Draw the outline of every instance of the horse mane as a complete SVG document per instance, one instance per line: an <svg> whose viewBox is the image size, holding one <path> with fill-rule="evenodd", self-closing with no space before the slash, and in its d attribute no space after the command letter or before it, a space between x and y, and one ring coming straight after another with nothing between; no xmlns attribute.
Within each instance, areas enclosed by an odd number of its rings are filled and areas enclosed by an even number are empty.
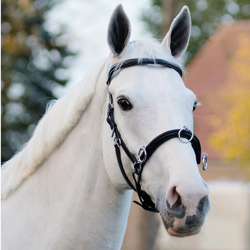
<svg viewBox="0 0 250 250"><path fill-rule="evenodd" d="M108 59L104 59L98 62L97 62L82 81L71 89L66 95L55 102L47 109L46 113L39 122L32 137L22 150L15 155L8 161L2 165L2 199L5 199L15 190L31 175L35 172L38 168L65 139L67 136L78 123L81 117L91 100L95 92L97 82L102 71L107 69L108 63ZM136 57L141 58L146 57L155 59L156 58L164 59L181 67L180 62L173 57L167 50L156 41L147 39L143 40L137 40L130 43L119 57L119 62L133 57L133 51L136 51Z"/></svg>
<svg viewBox="0 0 250 250"><path fill-rule="evenodd" d="M23 149L2 165L2 199L6 199L8 195L20 186L24 181L26 179L35 172L38 168L50 155L65 139L67 136L78 123L83 113L86 109L92 98L95 92L97 82L102 71L106 69L108 61L107 58L96 63L83 80L71 89L66 95L59 99L47 108L46 113L39 122L35 130L33 135L26 145L24 145Z"/></svg>

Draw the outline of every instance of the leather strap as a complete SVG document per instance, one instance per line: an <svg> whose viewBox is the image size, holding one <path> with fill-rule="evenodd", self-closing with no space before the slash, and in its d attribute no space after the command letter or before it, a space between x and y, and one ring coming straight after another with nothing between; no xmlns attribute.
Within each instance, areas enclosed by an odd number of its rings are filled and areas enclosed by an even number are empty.
<svg viewBox="0 0 250 250"><path fill-rule="evenodd" d="M118 164L121 172L123 176L127 183L130 187L132 189L136 192L136 189L130 181L125 172L122 162L121 158L120 149L118 145L114 145L116 153L117 159Z"/></svg>
<svg viewBox="0 0 250 250"><path fill-rule="evenodd" d="M178 132L179 134L180 129L177 129L173 130L167 131L161 134L152 140L146 147L147 156L147 160L149 160L149 159L158 147L165 142L174 138L179 138ZM196 160L197 164L200 164L201 156L201 149L199 140L196 135L194 135L192 141L191 139L191 144L195 152L196 156ZM181 137L183 138L190 139L192 135L192 133L188 131L182 131L181 133Z"/></svg>
<svg viewBox="0 0 250 250"><path fill-rule="evenodd" d="M140 66L153 64L156 65L161 65L165 67L173 69L178 72L178 73L182 78L182 70L179 66L164 60L160 59L143 58L137 59L139 58L135 58L133 59L125 60L125 61L114 64L110 69L108 73L107 84L109 86L112 80L120 71L120 70L133 66Z"/></svg>

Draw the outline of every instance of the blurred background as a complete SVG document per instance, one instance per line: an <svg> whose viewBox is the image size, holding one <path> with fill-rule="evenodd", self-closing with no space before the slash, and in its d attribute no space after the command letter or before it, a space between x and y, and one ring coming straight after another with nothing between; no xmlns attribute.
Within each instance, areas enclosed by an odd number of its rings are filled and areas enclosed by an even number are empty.
<svg viewBox="0 0 250 250"><path fill-rule="evenodd" d="M181 239L168 236L157 215L145 211L132 203L130 215L122 249L153 250L185 250L250 250L250 79L250 0L136 0L104 0L68 0L53 1L45 0L2 0L2 21L1 25L2 39L2 94L1 114L2 122L2 162L6 161L29 140L38 121L45 112L47 103L65 94L69 88L81 80L92 64L97 60L108 55L109 51L106 42L106 35L109 19L115 7L121 2L131 22L132 30L131 40L153 37L160 39L165 36L173 19L185 4L190 8L192 19L192 30L190 44L182 60L186 68L186 74L183 78L186 86L194 92L202 105L194 111L194 131L201 141L202 150L209 154L208 170L201 172L202 177L207 181L210 189L211 210L207 217L204 227L199 235Z"/></svg>

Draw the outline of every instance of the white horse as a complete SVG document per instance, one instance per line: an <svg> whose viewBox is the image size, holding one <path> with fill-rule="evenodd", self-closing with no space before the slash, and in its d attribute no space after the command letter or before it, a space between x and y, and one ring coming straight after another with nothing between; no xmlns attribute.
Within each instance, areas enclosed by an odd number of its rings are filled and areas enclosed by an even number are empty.
<svg viewBox="0 0 250 250"><path fill-rule="evenodd" d="M177 70L159 65L133 66L116 72L109 87L106 84L108 66L133 58L149 58L166 60L172 65L178 64L176 59L184 53L189 41L191 23L189 9L185 6L174 20L169 31L161 44L150 41L136 41L129 43L130 33L130 23L120 4L115 10L111 18L108 31L108 42L111 52L109 58L98 62L81 83L76 86L52 106L38 124L33 136L25 147L10 160L3 165L2 176L2 250L23 249L57 249L120 249L125 232L130 206L132 191L119 170L109 125L105 122L109 92L113 98L113 110L117 127L131 154L136 155L140 146L147 144L158 135L166 131L186 127L192 131L193 125L192 111L197 102L194 94L186 88ZM160 213L163 222L169 234L181 237L198 233L209 209L208 188L199 173L196 161L196 156L191 144L185 139L175 137L159 146L145 166L141 178L140 185ZM134 184L131 168L133 165L121 147L121 160L129 181Z"/></svg>

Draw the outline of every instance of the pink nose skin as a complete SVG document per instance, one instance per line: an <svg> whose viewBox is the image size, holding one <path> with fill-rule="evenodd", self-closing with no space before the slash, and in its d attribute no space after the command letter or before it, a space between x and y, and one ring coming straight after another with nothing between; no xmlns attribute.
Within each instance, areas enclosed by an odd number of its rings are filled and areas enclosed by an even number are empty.
<svg viewBox="0 0 250 250"><path fill-rule="evenodd" d="M166 198L166 206L165 208L167 213L162 212L162 217L164 225L170 235L178 237L182 237L197 234L200 230L205 220L205 217L209 210L210 206L208 197L209 191L205 183L203 185L202 181L199 185L194 183L187 185L183 185L182 183L178 185L174 185L168 190Z"/></svg>
<svg viewBox="0 0 250 250"><path fill-rule="evenodd" d="M166 202L167 208L168 213L169 213L175 216L176 218L181 219L185 217L185 215L191 216L196 215L197 211L198 210L205 215L206 215L209 209L209 202L208 197L209 191L207 187L202 183L199 185L192 184L190 185L173 185L169 190L167 194L167 198ZM186 221L186 225L188 225L189 221Z"/></svg>

